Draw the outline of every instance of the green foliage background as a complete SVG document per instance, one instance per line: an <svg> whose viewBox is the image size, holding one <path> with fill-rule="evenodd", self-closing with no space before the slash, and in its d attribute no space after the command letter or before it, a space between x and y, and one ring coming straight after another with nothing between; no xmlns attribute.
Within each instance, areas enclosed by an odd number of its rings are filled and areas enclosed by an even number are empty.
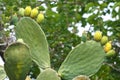
<svg viewBox="0 0 120 80"><path fill-rule="evenodd" d="M79 31L77 26L75 26L76 23L80 23L82 24L81 27L85 27L88 23L91 27L89 28L95 28L91 31L92 30L87 31L87 38L88 40L92 39L92 32L98 30L102 31L103 35L107 35L108 31L110 33L111 31L112 35L109 36L109 40L113 41L113 47L114 47L116 51L116 55L114 57L108 58L107 58L105 62L101 68L98 73L91 77L92 80L119 80L120 78L120 53L119 55L120 49L120 1L118 0L101 0L102 2L101 4L99 0L57 0L38 0L40 1L34 0L0 0L0 37L1 37L0 41L2 42L6 42L7 41L6 38L9 38L9 32L11 32L11 30L5 31L2 29L9 27L7 26L12 24L11 22L12 18L10 17L17 12L20 7L26 8L25 7L29 5L33 8L37 6L39 7L39 10L44 12L45 14L45 20L40 24L45 33L50 47L49 47L51 59L52 67L53 68L57 70L65 58L68 53L72 48L73 47L82 42L83 38L75 34L79 33L77 32ZM109 14L115 19L113 20L108 20L104 21L104 17L100 17L105 15ZM35 77L39 74L38 69L35 67L34 66L31 70L36 74L31 76ZM88 17L87 18L83 17L84 14L92 14ZM67 29L72 27L72 31L71 32ZM52 10L54 9L52 8L56 9L56 12ZM93 12L97 10L97 12L95 13ZM5 24L7 23L11 23L11 24ZM118 8L118 11L115 9ZM114 5L109 5L112 4Z"/></svg>

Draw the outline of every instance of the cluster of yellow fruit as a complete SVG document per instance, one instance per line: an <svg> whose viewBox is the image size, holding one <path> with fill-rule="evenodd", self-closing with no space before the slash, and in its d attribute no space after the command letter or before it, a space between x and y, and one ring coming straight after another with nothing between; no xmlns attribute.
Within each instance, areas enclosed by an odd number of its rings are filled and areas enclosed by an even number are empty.
<svg viewBox="0 0 120 80"><path fill-rule="evenodd" d="M18 15L23 16L29 16L34 19L39 23L44 20L44 16L43 13L39 13L38 8L38 7L32 9L31 6L26 6L25 10L24 8L19 8Z"/></svg>
<svg viewBox="0 0 120 80"><path fill-rule="evenodd" d="M105 56L111 57L115 55L115 51L116 50L112 49L112 42L110 41L108 41L108 37L106 36L102 36L102 32L100 31L96 31L94 35L94 40L98 42L101 42L102 46L103 44L104 50L105 51L107 55Z"/></svg>

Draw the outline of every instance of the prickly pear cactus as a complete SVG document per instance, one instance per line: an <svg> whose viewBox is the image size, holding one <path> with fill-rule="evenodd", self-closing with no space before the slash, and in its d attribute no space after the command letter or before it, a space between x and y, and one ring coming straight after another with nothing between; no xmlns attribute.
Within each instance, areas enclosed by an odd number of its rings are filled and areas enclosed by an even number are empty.
<svg viewBox="0 0 120 80"><path fill-rule="evenodd" d="M77 46L69 53L67 57L62 64L58 72L59 75L65 80L71 80L75 77L79 75L83 75L90 76L94 74L98 71L102 64L104 60L105 54L103 49L100 44L94 41L90 41L83 44L80 44Z"/></svg>
<svg viewBox="0 0 120 80"><path fill-rule="evenodd" d="M61 80L56 71L50 68L49 68L45 70L41 73L40 74L37 78L36 80Z"/></svg>
<svg viewBox="0 0 120 80"><path fill-rule="evenodd" d="M26 44L18 42L17 42L15 43L14 43L8 46L6 50L4 55L5 61L5 65L4 66L6 73L10 80L25 80L26 77L29 71L31 63L30 52L28 46L26 46Z"/></svg>
<svg viewBox="0 0 120 80"><path fill-rule="evenodd" d="M37 65L41 68L45 68L50 67L50 59L48 45L45 35L41 28L33 19L26 17L25 17L20 20L15 28L16 36L17 38L21 38L23 39L25 43L27 43L30 48L31 54L33 61L37 63Z"/></svg>

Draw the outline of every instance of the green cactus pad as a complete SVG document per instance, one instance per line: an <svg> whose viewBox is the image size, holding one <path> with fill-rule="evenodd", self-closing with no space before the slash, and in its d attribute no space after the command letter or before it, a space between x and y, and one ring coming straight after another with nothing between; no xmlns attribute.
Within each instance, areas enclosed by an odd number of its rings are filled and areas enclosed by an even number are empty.
<svg viewBox="0 0 120 80"><path fill-rule="evenodd" d="M36 80L61 80L56 71L52 69L49 68L45 70L41 73L39 75Z"/></svg>
<svg viewBox="0 0 120 80"><path fill-rule="evenodd" d="M48 45L45 35L43 31L39 25L32 19L27 17L25 17L20 20L15 28L16 35L17 39L20 38L22 38L25 43L27 43L30 48L32 58L34 62L36 62L37 65L41 68L45 68L50 67L50 59Z"/></svg>
<svg viewBox="0 0 120 80"><path fill-rule="evenodd" d="M101 43L98 43L94 41L88 41L88 42L81 44L80 44L73 49L68 55L67 57L62 64L58 72L59 76L60 74L61 76L64 80L71 80L75 77L79 75L83 75L90 76L94 74L98 71L102 64L104 60L105 56L104 50L103 49L100 44Z"/></svg>
<svg viewBox="0 0 120 80"><path fill-rule="evenodd" d="M26 77L30 69L32 60L31 60L30 56L30 52L28 47L24 44L19 42L15 42L17 43L14 43L8 46L6 50L4 55L5 61L5 65L4 66L6 73L10 80L25 80Z"/></svg>
<svg viewBox="0 0 120 80"><path fill-rule="evenodd" d="M4 67L2 66L0 66L0 80L4 80L6 76L6 74L4 70Z"/></svg>

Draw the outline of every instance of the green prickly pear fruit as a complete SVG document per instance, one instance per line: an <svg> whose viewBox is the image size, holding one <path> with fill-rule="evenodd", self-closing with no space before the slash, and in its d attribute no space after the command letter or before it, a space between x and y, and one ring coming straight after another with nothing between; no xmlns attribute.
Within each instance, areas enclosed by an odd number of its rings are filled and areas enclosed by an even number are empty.
<svg viewBox="0 0 120 80"><path fill-rule="evenodd" d="M37 17L36 21L39 23L44 20L44 16L41 12Z"/></svg>
<svg viewBox="0 0 120 80"><path fill-rule="evenodd" d="M108 42L108 37L107 36L103 36L101 40L101 44L103 45Z"/></svg>
<svg viewBox="0 0 120 80"><path fill-rule="evenodd" d="M29 16L31 13L31 6L27 6L25 9L24 14L25 16Z"/></svg>
<svg viewBox="0 0 120 80"><path fill-rule="evenodd" d="M72 79L73 80L90 80L90 78L89 77L84 75L79 75L81 76L78 76Z"/></svg>
<svg viewBox="0 0 120 80"><path fill-rule="evenodd" d="M110 57L111 57L115 55L115 50L111 49L113 50L111 50L106 53L107 55L105 56Z"/></svg>
<svg viewBox="0 0 120 80"><path fill-rule="evenodd" d="M28 46L24 43L17 42L15 43L14 43L8 46L6 50L5 51L4 55L5 61L4 68L6 72L6 73L10 80L25 80L26 77L29 71L31 66L30 66L32 62L30 55L30 52Z"/></svg>
<svg viewBox="0 0 120 80"><path fill-rule="evenodd" d="M102 33L100 31L96 31L94 35L94 40L96 41L100 41L102 37Z"/></svg>
<svg viewBox="0 0 120 80"><path fill-rule="evenodd" d="M24 13L25 9L23 8L19 8L18 15L23 16L24 16Z"/></svg>
<svg viewBox="0 0 120 80"><path fill-rule="evenodd" d="M30 17L34 18L35 17L36 17L38 13L38 9L36 8L34 8L31 12Z"/></svg>

